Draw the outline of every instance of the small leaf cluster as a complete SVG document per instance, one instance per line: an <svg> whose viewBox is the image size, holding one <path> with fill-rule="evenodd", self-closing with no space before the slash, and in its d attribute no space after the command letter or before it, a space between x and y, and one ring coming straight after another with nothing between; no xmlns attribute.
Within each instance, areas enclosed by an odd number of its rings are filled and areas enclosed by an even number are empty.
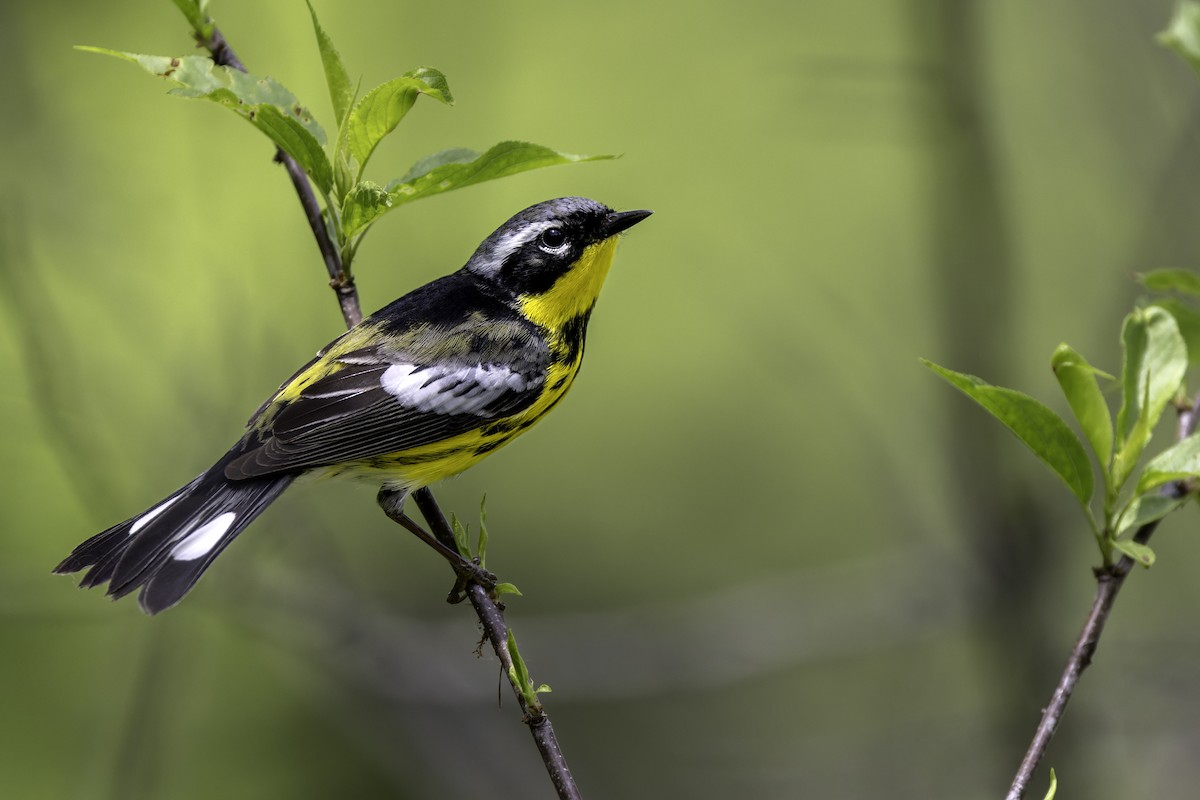
<svg viewBox="0 0 1200 800"><path fill-rule="evenodd" d="M507 647L512 663L508 671L508 677L513 686L517 688L527 708L531 712L541 714L543 709L537 694L552 692L551 687L546 684L535 685L527 667L518 650L515 637L510 627L507 634Z"/></svg>
<svg viewBox="0 0 1200 800"><path fill-rule="evenodd" d="M1051 366L1091 454L1091 458L1077 435L1058 414L1034 398L1011 389L991 385L976 377L959 373L927 361L922 362L985 409L1008 428L1067 485L1076 498L1096 538L1106 567L1112 564L1117 553L1123 554L1148 567L1154 562L1154 551L1131 537L1138 529L1163 517L1190 499L1191 492L1163 492L1164 485L1200 479L1200 435L1190 435L1147 461L1138 472L1139 463L1167 406L1184 402L1184 382L1189 362L1189 349L1174 315L1161 305L1152 305L1132 311L1124 320L1121 336L1124 358L1119 381L1094 367L1069 345L1060 344L1051 357ZM1121 402L1114 421L1100 381L1120 386ZM1101 519L1097 519L1091 506L1096 491L1093 458L1102 478ZM1170 283L1173 289L1199 283L1193 274ZM1165 286L1165 276L1155 273L1160 286Z"/></svg>
<svg viewBox="0 0 1200 800"><path fill-rule="evenodd" d="M508 670L508 677L511 683L521 695L527 709L534 713L541 713L542 707L537 694L550 692L551 688L545 684L535 685L520 652L513 632L510 627L507 632L507 648L511 661L511 665ZM480 502L479 531L476 548L471 547L470 525L460 522L456 515L451 514L451 525L457 550L464 557L486 568L486 553L488 540L486 502L486 494ZM522 595L516 586L510 583L498 583L492 592L494 598L509 594Z"/></svg>
<svg viewBox="0 0 1200 800"><path fill-rule="evenodd" d="M486 503L486 493L481 499L479 517L479 531L476 548L472 548L470 538L470 525L462 523L455 514L451 512L451 526L457 551L465 558L474 562L486 569L486 556L488 540ZM492 591L493 597L498 598L506 594L522 595L519 589L512 583L503 582L497 584Z"/></svg>
<svg viewBox="0 0 1200 800"><path fill-rule="evenodd" d="M1078 437L1057 414L1030 396L928 362L924 363L1002 422L1073 491L1099 544L1105 567L1111 566L1118 552L1148 567L1154 563L1154 551L1132 537L1135 532L1174 511L1196 494L1200 477L1200 435L1181 429L1182 440L1148 460L1138 473L1136 469L1167 405L1187 406L1185 379L1188 367L1200 363L1200 275L1183 269L1161 269L1139 276L1146 289L1163 294L1154 305L1134 310L1124 321L1121 337L1124 357L1120 381L1121 401L1115 424L1099 382L1116 380L1089 364L1081 354L1062 343L1051 357L1051 366L1103 477L1102 519L1097 521L1091 506L1095 487L1092 463ZM1168 28L1159 35L1159 42L1178 53L1200 77L1200 1L1180 1Z"/></svg>
<svg viewBox="0 0 1200 800"><path fill-rule="evenodd" d="M310 2L309 7L338 131L332 143L307 107L278 81L215 64L209 57L196 55L169 57L138 54L93 47L78 49L109 55L138 64L148 72L177 84L170 94L218 103L252 124L300 166L323 200L325 223L340 250L343 268L347 273L363 237L380 216L407 203L449 191L543 167L612 158L608 155L574 155L524 141L503 141L482 152L455 147L419 159L403 176L383 184L365 178L365 169L380 143L398 127L421 95L448 106L454 101L445 75L434 67L419 67L373 88L360 97L340 54L319 21ZM207 13L207 0L174 0L202 42L210 41L216 29Z"/></svg>

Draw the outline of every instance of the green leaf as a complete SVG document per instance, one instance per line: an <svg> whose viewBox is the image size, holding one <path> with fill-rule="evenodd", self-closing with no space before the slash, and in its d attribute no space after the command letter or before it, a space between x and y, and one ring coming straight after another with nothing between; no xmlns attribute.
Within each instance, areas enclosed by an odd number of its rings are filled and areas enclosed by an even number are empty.
<svg viewBox="0 0 1200 800"><path fill-rule="evenodd" d="M510 681L518 690L526 704L531 710L541 710L541 705L537 697L538 690L534 686L529 671L518 650L514 634L510 626L507 633L507 647L512 663L508 673Z"/></svg>
<svg viewBox="0 0 1200 800"><path fill-rule="evenodd" d="M1190 270L1182 269L1157 269L1138 275L1138 279L1144 287L1152 291L1165 292L1175 292L1200 297L1200 274Z"/></svg>
<svg viewBox="0 0 1200 800"><path fill-rule="evenodd" d="M1179 390L1187 369L1187 350L1175 319L1164 309L1157 305L1132 311L1127 317L1122 328L1122 338L1125 354L1122 376L1123 397L1117 420L1117 445L1119 450L1125 444L1134 427L1144 415L1146 429L1152 432L1166 406Z"/></svg>
<svg viewBox="0 0 1200 800"><path fill-rule="evenodd" d="M1165 297L1156 299L1156 304L1170 313L1175 319L1184 342L1188 353L1189 363L1194 366L1200 363L1200 312L1194 307L1176 297Z"/></svg>
<svg viewBox="0 0 1200 800"><path fill-rule="evenodd" d="M188 21L191 27L206 41L212 38L213 31L213 23L207 13L208 0L172 0Z"/></svg>
<svg viewBox="0 0 1200 800"><path fill-rule="evenodd" d="M921 362L973 399L1007 427L1062 479L1085 507L1092 495L1094 478L1088 457L1077 437L1060 417L1038 401L1020 392L990 385L976 377L951 371L922 358Z"/></svg>
<svg viewBox="0 0 1200 800"><path fill-rule="evenodd" d="M493 595L497 598L506 594L512 594L518 596L524 596L514 584L506 582L496 584L493 590Z"/></svg>
<svg viewBox="0 0 1200 800"><path fill-rule="evenodd" d="M1158 35L1158 41L1173 50L1187 61L1198 74L1200 74L1200 4L1193 2L1179 2L1167 29Z"/></svg>
<svg viewBox="0 0 1200 800"><path fill-rule="evenodd" d="M388 192L378 185L368 180L355 185L343 201L342 220L343 234L347 239L366 227L376 218L391 207L392 201Z"/></svg>
<svg viewBox="0 0 1200 800"><path fill-rule="evenodd" d="M482 154L462 148L448 150L426 157L415 164L404 177L388 185L393 208L411 201L495 179L549 166L615 158L610 155L577 155L561 152L528 142L506 141L494 146Z"/></svg>
<svg viewBox="0 0 1200 800"><path fill-rule="evenodd" d="M1055 772L1052 767L1050 770L1050 786L1043 800L1054 800L1057 789L1057 780Z"/></svg>
<svg viewBox="0 0 1200 800"><path fill-rule="evenodd" d="M1113 435L1113 424L1110 412L1097 379L1098 374L1110 380L1116 380L1091 366L1082 356L1064 343L1059 345L1052 357L1052 367L1072 410L1101 465L1107 466L1112 457Z"/></svg>
<svg viewBox="0 0 1200 800"><path fill-rule="evenodd" d="M322 193L327 195L332 188L332 174L331 167L320 142L309 133L297 120L275 106L263 104L259 107L257 115L250 117L251 122L262 131L282 150L292 156L297 163L313 180L315 184Z"/></svg>
<svg viewBox="0 0 1200 800"><path fill-rule="evenodd" d="M488 532L486 526L486 520L487 516L486 507L486 493L481 498L479 523L480 529L478 540L478 549L477 553L480 560L480 566L486 566L486 555L488 540Z"/></svg>
<svg viewBox="0 0 1200 800"><path fill-rule="evenodd" d="M1151 567L1155 561L1155 553L1149 546L1136 542L1131 539L1119 539L1112 543L1114 548L1126 555L1138 563L1147 568Z"/></svg>
<svg viewBox="0 0 1200 800"><path fill-rule="evenodd" d="M1146 327L1140 309L1128 314L1122 324L1121 338L1124 357L1121 376L1122 390L1122 401L1117 418L1117 446L1122 448L1137 419L1141 403L1143 392L1139 392L1139 379L1147 345Z"/></svg>
<svg viewBox="0 0 1200 800"><path fill-rule="evenodd" d="M357 160L360 176L374 150L382 139L392 132L414 104L419 94L424 94L445 104L452 104L453 100L444 75L438 70L427 67L421 67L372 89L350 112L344 132L346 150Z"/></svg>
<svg viewBox="0 0 1200 800"><path fill-rule="evenodd" d="M456 548L463 557L469 559L473 557L470 550L469 537L469 529L462 524L453 512L451 514L451 525Z"/></svg>
<svg viewBox="0 0 1200 800"><path fill-rule="evenodd" d="M1145 447L1152 435L1152 430L1149 425L1149 418L1145 415L1141 415L1126 440L1117 451L1114 456L1107 482L1109 500L1115 500L1119 492L1133 471Z"/></svg>
<svg viewBox="0 0 1200 800"><path fill-rule="evenodd" d="M1118 516L1114 524L1114 537L1119 537L1127 531L1136 530L1149 523L1161 519L1191 499L1187 496L1179 497L1169 497L1156 492L1136 496Z"/></svg>
<svg viewBox="0 0 1200 800"><path fill-rule="evenodd" d="M318 18L310 0L306 0L310 13L320 53L335 117L339 128L353 101L353 89L343 61L331 39L320 24Z"/></svg>
<svg viewBox="0 0 1200 800"><path fill-rule="evenodd" d="M1157 486L1173 481L1200 477L1200 434L1193 434L1154 457L1146 465L1137 483L1137 493L1141 494Z"/></svg>
<svg viewBox="0 0 1200 800"><path fill-rule="evenodd" d="M328 193L332 185L332 169L323 150L325 135L308 110L300 104L291 92L271 78L262 78L214 64L211 59L201 56L165 57L136 54L91 47L79 47L80 50L108 55L135 63L153 75L165 78L179 86L170 93L179 96L213 101L230 109L264 133L282 150L292 156L323 193Z"/></svg>

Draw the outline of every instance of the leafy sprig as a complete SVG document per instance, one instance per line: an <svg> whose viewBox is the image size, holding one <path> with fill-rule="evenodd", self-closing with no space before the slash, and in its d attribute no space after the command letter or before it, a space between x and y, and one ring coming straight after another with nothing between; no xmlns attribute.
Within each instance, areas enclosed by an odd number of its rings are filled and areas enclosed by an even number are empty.
<svg viewBox="0 0 1200 800"><path fill-rule="evenodd" d="M1158 489L1165 483L1200 478L1200 437L1190 436L1159 454L1144 466L1130 490L1129 485L1164 410L1181 394L1188 363L1188 348L1173 315L1161 306L1153 305L1131 311L1122 324L1123 365L1119 381L1093 366L1068 344L1060 344L1051 357L1051 367L1092 455L1090 459L1082 441L1060 416L1036 399L1015 390L990 385L981 380L926 361L922 362L1002 422L1067 485L1078 501L1099 546L1105 567L1112 565L1116 552L1127 555L1147 567L1154 563L1154 552L1146 545L1132 541L1130 534L1141 526L1167 515L1187 499L1163 496ZM1114 423L1100 381L1121 386L1121 403ZM1094 458L1103 483L1102 514L1098 520L1091 506L1095 492Z"/></svg>
<svg viewBox="0 0 1200 800"><path fill-rule="evenodd" d="M365 178L366 167L382 141L394 132L422 95L448 106L454 102L446 76L434 67L422 66L376 86L359 99L343 60L309 2L309 8L338 132L331 143L312 113L280 81L217 65L209 57L194 55L171 57L132 53L96 47L79 47L84 51L108 55L140 65L146 72L174 83L173 95L216 102L248 121L297 162L322 198L324 222L339 250L347 274L364 236L382 215L406 203L488 181L544 167L614 158L610 155L578 155L527 142L503 141L482 152L459 147L419 158L404 176L383 184ZM211 37L215 30L203 0L174 0L201 38Z"/></svg>
<svg viewBox="0 0 1200 800"><path fill-rule="evenodd" d="M463 523L452 512L450 521L454 542L457 550L464 558L474 561L481 567L486 568L486 562L488 535L486 524L486 493L481 499L479 517L479 532L476 546L471 548L470 523ZM493 597L498 598L506 594L513 594L518 596L522 594L514 584L506 582L500 582L492 590Z"/></svg>

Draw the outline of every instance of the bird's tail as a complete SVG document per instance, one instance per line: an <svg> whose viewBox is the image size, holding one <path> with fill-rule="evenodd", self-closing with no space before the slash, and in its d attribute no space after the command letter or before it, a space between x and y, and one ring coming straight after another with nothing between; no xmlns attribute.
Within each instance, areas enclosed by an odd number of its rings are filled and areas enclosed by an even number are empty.
<svg viewBox="0 0 1200 800"><path fill-rule="evenodd" d="M206 472L148 510L106 530L82 543L53 571L58 574L73 573L90 567L80 585L87 588L109 583L107 594L117 599L141 587L139 603L148 614L156 614L181 600L221 551L296 478L292 473L236 481L225 478L224 467L232 452Z"/></svg>

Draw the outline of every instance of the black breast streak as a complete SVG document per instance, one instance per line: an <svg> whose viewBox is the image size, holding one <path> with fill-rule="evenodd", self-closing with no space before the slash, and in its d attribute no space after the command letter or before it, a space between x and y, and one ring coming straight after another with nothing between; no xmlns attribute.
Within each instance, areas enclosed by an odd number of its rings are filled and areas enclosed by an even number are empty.
<svg viewBox="0 0 1200 800"><path fill-rule="evenodd" d="M565 396L564 389L573 379L578 372L578 368L584 352L587 326L591 311L590 309L580 315L566 322L560 330L559 336L552 340L551 357L552 363L560 365L574 365L576 369L570 369L547 387L544 391L557 395L544 412L543 415L555 406ZM499 441L482 445L475 452L482 454L488 452L536 423L541 417L520 419L518 414L483 426L481 432L485 437L500 436Z"/></svg>
<svg viewBox="0 0 1200 800"><path fill-rule="evenodd" d="M478 456L483 456L495 449L506 443L511 437L504 437L491 442L480 445L473 449L473 453Z"/></svg>
<svg viewBox="0 0 1200 800"><path fill-rule="evenodd" d="M555 363L564 364L573 364L579 361L582 357L584 349L587 327L591 312L590 307L588 310L564 323L554 347L552 358Z"/></svg>

